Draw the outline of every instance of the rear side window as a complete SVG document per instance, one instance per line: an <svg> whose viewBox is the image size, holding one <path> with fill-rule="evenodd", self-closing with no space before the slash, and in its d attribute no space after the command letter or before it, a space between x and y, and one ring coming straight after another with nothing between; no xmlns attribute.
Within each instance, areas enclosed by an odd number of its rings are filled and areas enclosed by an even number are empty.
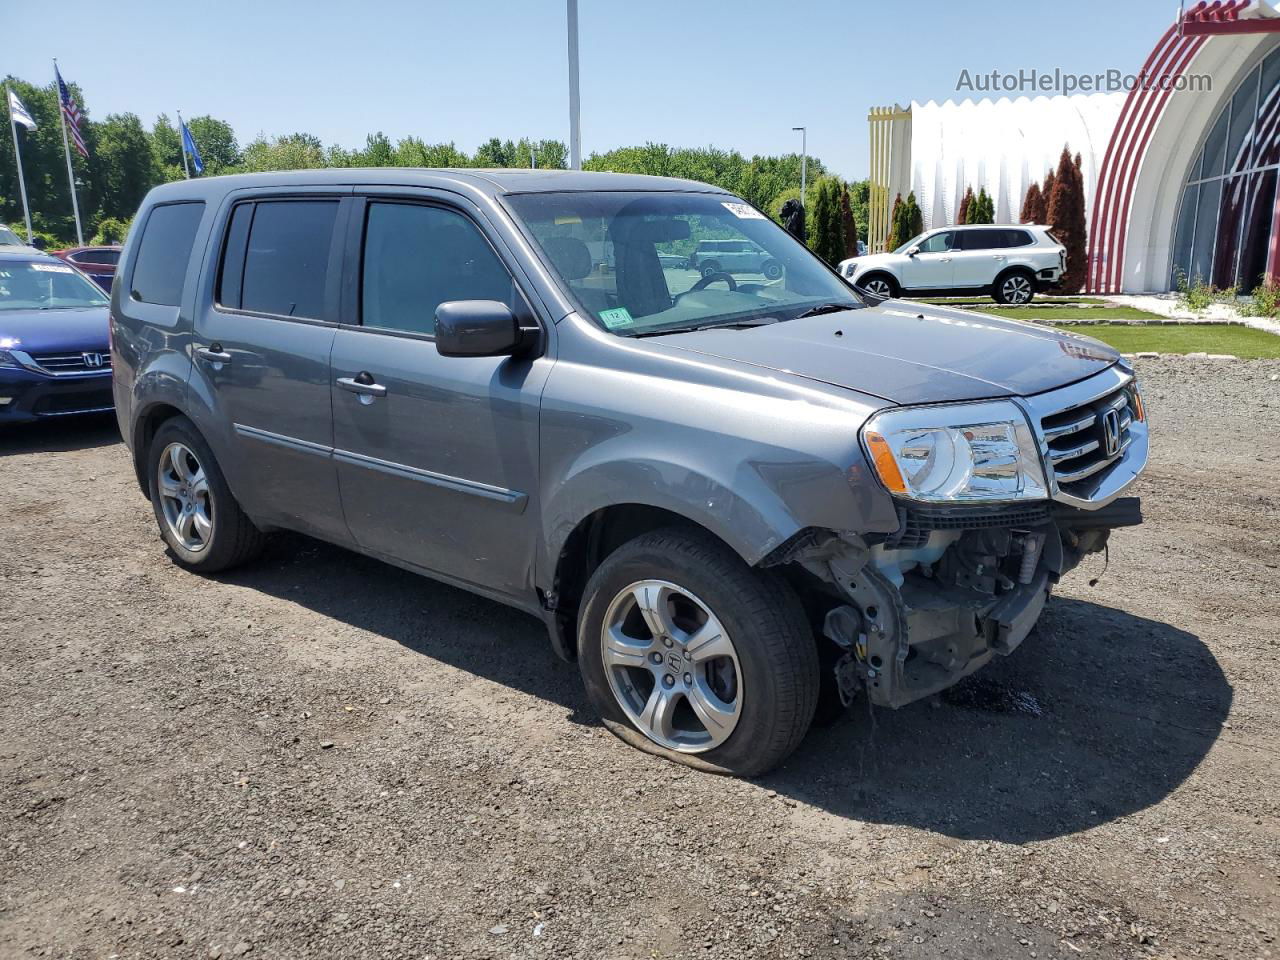
<svg viewBox="0 0 1280 960"><path fill-rule="evenodd" d="M425 205L373 202L368 207L361 285L362 323L367 327L433 335L436 307L443 302L457 300L497 300L515 308L513 279L473 222L457 212Z"/></svg>
<svg viewBox="0 0 1280 960"><path fill-rule="evenodd" d="M174 306L180 303L185 276L198 226L204 210L204 202L185 202L155 206L148 216L140 242L132 277L132 292L135 299L145 303Z"/></svg>
<svg viewBox="0 0 1280 960"><path fill-rule="evenodd" d="M338 200L281 200L238 204L233 211L228 229L218 293L219 304L230 308L288 317L322 319L329 259L338 207Z"/></svg>
<svg viewBox="0 0 1280 960"><path fill-rule="evenodd" d="M1034 242L1029 232L1021 230L1009 230L1005 231L1007 238L1007 246L1012 247L1017 247L1030 245Z"/></svg>

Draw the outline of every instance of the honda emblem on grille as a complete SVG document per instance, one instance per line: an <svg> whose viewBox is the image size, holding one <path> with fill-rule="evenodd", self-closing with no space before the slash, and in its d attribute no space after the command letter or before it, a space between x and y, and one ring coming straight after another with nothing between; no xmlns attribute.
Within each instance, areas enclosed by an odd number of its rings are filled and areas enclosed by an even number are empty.
<svg viewBox="0 0 1280 960"><path fill-rule="evenodd" d="M84 364L87 368L101 368L104 364L104 357L102 353L98 352L83 352L82 357Z"/></svg>
<svg viewBox="0 0 1280 960"><path fill-rule="evenodd" d="M1103 415L1102 424L1104 448L1107 458L1113 457L1119 452L1121 441L1121 425L1119 412L1114 409L1110 409Z"/></svg>

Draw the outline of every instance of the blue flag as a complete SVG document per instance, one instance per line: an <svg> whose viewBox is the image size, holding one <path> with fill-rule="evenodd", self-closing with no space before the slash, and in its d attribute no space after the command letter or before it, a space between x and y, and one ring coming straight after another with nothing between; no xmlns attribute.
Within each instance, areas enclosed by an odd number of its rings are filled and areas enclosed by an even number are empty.
<svg viewBox="0 0 1280 960"><path fill-rule="evenodd" d="M183 148L190 156L192 165L198 175L204 173L204 165L197 149L196 144L188 126L185 121L181 123L182 131L182 136Z"/></svg>

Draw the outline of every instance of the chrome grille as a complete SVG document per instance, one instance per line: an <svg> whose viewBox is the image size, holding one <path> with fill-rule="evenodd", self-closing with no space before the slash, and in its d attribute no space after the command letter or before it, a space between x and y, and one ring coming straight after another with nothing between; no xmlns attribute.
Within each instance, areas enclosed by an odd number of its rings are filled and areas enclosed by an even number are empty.
<svg viewBox="0 0 1280 960"><path fill-rule="evenodd" d="M1087 495L1078 485L1104 471L1120 460L1134 440L1132 428L1136 413L1131 386L1126 384L1088 403L1046 417L1041 421L1042 435L1047 446L1047 458L1056 478L1058 488L1069 494Z"/></svg>
<svg viewBox="0 0 1280 960"><path fill-rule="evenodd" d="M45 371L55 374L66 373L95 372L110 370L111 366L110 354L105 351L97 352L91 351L82 353L65 353L32 355L32 360ZM101 361L95 365L91 361L95 358Z"/></svg>

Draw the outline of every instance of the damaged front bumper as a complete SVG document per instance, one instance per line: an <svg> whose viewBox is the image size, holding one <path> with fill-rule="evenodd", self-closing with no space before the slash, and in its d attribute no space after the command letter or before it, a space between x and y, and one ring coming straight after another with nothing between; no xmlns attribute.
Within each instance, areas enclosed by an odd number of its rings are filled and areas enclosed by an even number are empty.
<svg viewBox="0 0 1280 960"><path fill-rule="evenodd" d="M1092 512L1050 503L975 511L971 508L934 508L905 511L900 533L888 542L869 547L855 537L838 536L811 544L791 558L834 588L843 601L827 612L823 633L844 652L835 666L838 689L847 704L863 689L871 703L896 708L939 692L985 665L993 656L1011 654L1029 634L1040 617L1053 585L1085 556L1105 549L1110 530L1143 522L1138 498L1122 498Z"/></svg>

